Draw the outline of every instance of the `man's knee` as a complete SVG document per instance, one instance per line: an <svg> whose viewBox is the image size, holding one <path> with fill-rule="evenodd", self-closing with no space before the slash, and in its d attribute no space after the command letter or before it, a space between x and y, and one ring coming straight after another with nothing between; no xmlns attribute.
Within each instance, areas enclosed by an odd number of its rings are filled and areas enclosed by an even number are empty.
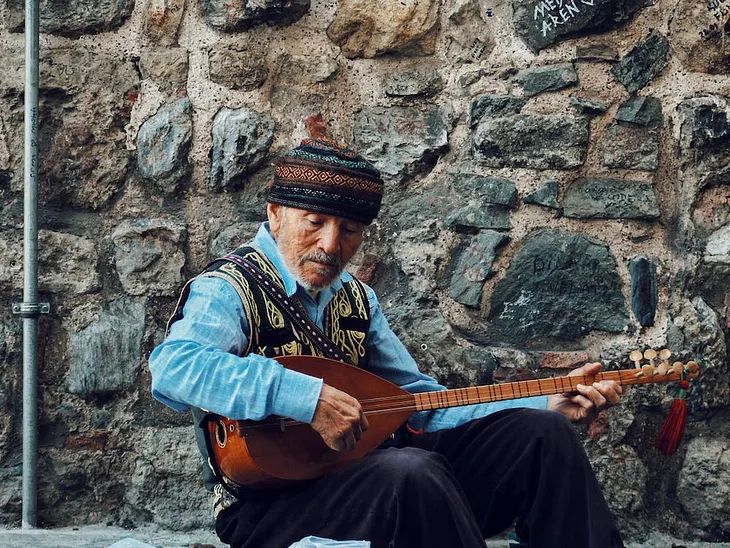
<svg viewBox="0 0 730 548"><path fill-rule="evenodd" d="M379 452L377 465L375 469L375 479L384 485L391 486L395 489L407 488L428 490L433 488L438 489L444 487L444 483L453 481L453 471L447 459L441 454L414 448L407 447L398 449L391 448Z"/></svg>

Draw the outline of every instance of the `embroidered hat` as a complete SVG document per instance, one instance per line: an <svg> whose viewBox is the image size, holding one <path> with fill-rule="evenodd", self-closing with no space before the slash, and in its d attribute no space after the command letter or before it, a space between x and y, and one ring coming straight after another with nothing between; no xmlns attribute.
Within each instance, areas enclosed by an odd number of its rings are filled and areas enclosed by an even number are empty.
<svg viewBox="0 0 730 548"><path fill-rule="evenodd" d="M378 215L382 197L384 184L377 169L369 162L354 152L327 138L321 115L308 117L306 122L311 138L305 139L276 163L274 180L267 187L267 201L270 203L344 217L368 224Z"/></svg>

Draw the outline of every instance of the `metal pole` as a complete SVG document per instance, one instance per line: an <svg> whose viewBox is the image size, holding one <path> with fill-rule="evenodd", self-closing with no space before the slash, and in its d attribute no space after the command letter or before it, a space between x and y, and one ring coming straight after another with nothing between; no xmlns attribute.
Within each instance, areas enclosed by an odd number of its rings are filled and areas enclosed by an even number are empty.
<svg viewBox="0 0 730 548"><path fill-rule="evenodd" d="M38 443L37 420L37 327L38 317L37 242L38 238L37 219L37 176L38 172L37 149L39 65L39 17L38 0L27 0L25 15L25 115L24 198L24 305L27 310L23 317L23 483L22 528L31 528L37 525L37 459Z"/></svg>

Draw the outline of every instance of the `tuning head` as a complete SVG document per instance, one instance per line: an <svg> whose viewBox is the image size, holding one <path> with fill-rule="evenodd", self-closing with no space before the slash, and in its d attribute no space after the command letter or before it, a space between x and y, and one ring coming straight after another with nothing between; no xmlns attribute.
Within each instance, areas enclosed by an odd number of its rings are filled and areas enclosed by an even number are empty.
<svg viewBox="0 0 730 548"><path fill-rule="evenodd" d="M699 374L699 364L695 361L690 361L686 363L676 361L670 365L669 360L672 354L670 350L666 349L662 349L658 352L653 349L648 349L643 352L639 350L634 350L629 354L629 358L635 365L638 370L635 376L637 377L670 376L675 375L677 378L688 379L695 377ZM658 357L660 363L655 363Z"/></svg>

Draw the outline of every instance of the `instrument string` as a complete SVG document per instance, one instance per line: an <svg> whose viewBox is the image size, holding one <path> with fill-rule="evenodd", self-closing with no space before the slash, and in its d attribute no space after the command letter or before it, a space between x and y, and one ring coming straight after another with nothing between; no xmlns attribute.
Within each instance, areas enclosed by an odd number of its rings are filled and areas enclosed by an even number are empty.
<svg viewBox="0 0 730 548"><path fill-rule="evenodd" d="M426 395L438 400L437 408L442 408L483 403L505 399L512 399L517 393L521 397L530 397L544 395L548 393L560 393L566 391L564 384L568 380L570 389L578 384L589 384L601 380L614 380L622 384L632 384L640 381L635 377L636 370L606 371L593 376L575 376L539 379L509 383L431 392L380 397L359 400L366 416L419 410L414 398ZM278 426L284 427L307 423L287 418L265 420L239 427L241 431L265 427Z"/></svg>

